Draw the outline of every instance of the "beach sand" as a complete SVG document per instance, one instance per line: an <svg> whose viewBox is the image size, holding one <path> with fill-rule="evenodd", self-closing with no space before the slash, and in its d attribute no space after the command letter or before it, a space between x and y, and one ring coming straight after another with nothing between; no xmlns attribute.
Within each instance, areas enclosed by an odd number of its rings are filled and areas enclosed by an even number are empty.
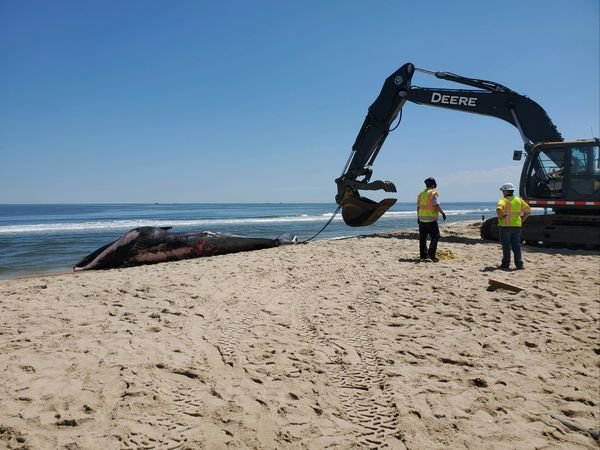
<svg viewBox="0 0 600 450"><path fill-rule="evenodd" d="M501 255L500 244L480 241L477 223L443 224L439 252L452 258L435 263L418 262L417 231L326 241L216 257L124 269L0 281L0 449L209 449L242 448L271 449L376 448L599 449L592 434L600 429L600 256L593 252L524 247L525 271L496 271ZM491 279L523 287L519 293L507 289L487 290Z"/></svg>

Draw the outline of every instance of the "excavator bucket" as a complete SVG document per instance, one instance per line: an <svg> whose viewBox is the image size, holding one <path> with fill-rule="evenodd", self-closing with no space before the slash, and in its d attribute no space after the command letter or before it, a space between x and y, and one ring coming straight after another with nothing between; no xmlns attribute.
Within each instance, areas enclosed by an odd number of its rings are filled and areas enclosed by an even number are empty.
<svg viewBox="0 0 600 450"><path fill-rule="evenodd" d="M353 227L367 226L372 224L378 220L385 212L395 204L397 200L392 198L388 198L378 202L362 197L355 191L348 190L339 204L342 210L342 216L346 224Z"/></svg>

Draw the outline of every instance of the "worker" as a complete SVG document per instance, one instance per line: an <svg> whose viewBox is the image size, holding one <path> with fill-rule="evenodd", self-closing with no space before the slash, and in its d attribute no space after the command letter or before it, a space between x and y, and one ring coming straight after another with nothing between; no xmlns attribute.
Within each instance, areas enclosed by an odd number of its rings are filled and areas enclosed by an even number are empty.
<svg viewBox="0 0 600 450"><path fill-rule="evenodd" d="M563 186L564 168L564 164L563 164L555 170L548 173L547 178L547 185L550 192L550 197L558 198L561 197Z"/></svg>
<svg viewBox="0 0 600 450"><path fill-rule="evenodd" d="M530 214L530 208L528 204L519 197L514 195L515 186L511 183L504 183L500 189L504 195L498 202L496 210L498 218L499 231L503 254L502 261L500 268L505 270L509 269L512 249L515 265L517 270L525 269L521 253L521 234L522 224Z"/></svg>
<svg viewBox="0 0 600 450"><path fill-rule="evenodd" d="M417 211L419 230L419 243L420 259L423 261L430 260L434 262L439 261L436 256L437 246L440 236L439 227L437 222L439 214L441 214L445 222L446 216L440 205L438 192L436 190L437 184L434 178L430 177L424 180L426 188L417 195ZM429 236L431 240L429 250L427 247L427 237Z"/></svg>

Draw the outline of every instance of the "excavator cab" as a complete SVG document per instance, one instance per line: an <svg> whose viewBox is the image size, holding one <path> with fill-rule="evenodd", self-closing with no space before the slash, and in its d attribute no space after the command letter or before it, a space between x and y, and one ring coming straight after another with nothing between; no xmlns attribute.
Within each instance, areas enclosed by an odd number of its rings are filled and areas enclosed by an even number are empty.
<svg viewBox="0 0 600 450"><path fill-rule="evenodd" d="M564 210L574 206L580 209L586 206L591 206L600 199L600 141L596 139L568 142L541 143L533 146L524 165L521 180L521 195L533 205L552 205L554 209Z"/></svg>

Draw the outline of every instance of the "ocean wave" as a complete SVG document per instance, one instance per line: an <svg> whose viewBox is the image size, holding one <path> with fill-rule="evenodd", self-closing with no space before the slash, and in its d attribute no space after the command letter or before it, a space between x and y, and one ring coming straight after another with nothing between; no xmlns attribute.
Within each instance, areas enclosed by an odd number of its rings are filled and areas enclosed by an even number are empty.
<svg viewBox="0 0 600 450"><path fill-rule="evenodd" d="M322 216L307 216L303 217L297 216L292 217L250 218L228 219L208 219L186 220L179 219L173 220L154 220L150 219L138 220L121 220L89 222L59 223L9 225L0 227L0 234L27 233L41 233L62 232L110 230L122 229L126 230L143 226L166 227L211 227L229 225L259 224L320 221L327 220Z"/></svg>
<svg viewBox="0 0 600 450"><path fill-rule="evenodd" d="M313 214L315 215L304 214L289 216L278 216L220 219L176 219L172 220L158 219L116 220L48 223L28 224L17 224L0 226L0 234L25 234L98 231L105 230L126 230L144 226L167 227L195 227L208 229L212 227L227 226L296 223L323 222L330 219L334 213ZM416 217L416 211L388 211L379 221ZM466 209L464 210L447 210L446 214L452 216L468 215L491 212L491 209ZM337 222L342 220L342 216L339 214L333 219Z"/></svg>

